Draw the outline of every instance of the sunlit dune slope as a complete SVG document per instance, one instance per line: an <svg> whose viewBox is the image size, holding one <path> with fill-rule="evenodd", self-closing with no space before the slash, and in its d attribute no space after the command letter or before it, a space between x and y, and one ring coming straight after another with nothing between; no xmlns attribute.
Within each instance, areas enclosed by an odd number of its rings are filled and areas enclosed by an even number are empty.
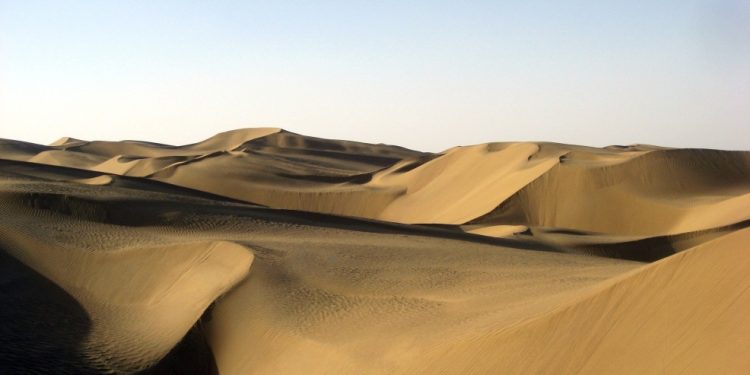
<svg viewBox="0 0 750 375"><path fill-rule="evenodd" d="M750 256L750 229L743 229L603 283L598 287L539 317L495 332L480 334L470 339L452 342L446 351L427 359L429 366L419 366L420 371L471 374L499 373L512 374L547 373L575 374L743 374L750 370L750 324L746 321L750 310Z"/></svg>

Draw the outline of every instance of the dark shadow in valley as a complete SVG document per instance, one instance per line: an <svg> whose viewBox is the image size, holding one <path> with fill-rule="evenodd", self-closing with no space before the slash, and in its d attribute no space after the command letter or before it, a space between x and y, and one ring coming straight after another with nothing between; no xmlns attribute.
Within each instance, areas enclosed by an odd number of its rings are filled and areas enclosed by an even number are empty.
<svg viewBox="0 0 750 375"><path fill-rule="evenodd" d="M211 319L212 304L204 313L197 323L191 328L183 338L165 357L152 367L139 373L141 375L218 375L219 373L212 351L207 341L204 330L204 324Z"/></svg>
<svg viewBox="0 0 750 375"><path fill-rule="evenodd" d="M91 328L91 322L85 310L74 298L54 283L10 255L0 248L0 374L96 374L100 372L88 366L81 351L82 345Z"/></svg>

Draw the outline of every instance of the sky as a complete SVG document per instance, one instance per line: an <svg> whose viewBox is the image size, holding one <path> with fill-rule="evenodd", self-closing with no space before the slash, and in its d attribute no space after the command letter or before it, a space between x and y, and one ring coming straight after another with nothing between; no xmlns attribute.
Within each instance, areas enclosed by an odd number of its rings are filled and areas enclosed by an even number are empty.
<svg viewBox="0 0 750 375"><path fill-rule="evenodd" d="M492 141L549 141L597 146L644 143L668 146L750 150L750 0L580 1L357 1L72 1L0 0L0 137L47 144L63 136L94 140L138 139L171 144L188 144L234 128L270 126L319 137L394 144L426 151Z"/></svg>

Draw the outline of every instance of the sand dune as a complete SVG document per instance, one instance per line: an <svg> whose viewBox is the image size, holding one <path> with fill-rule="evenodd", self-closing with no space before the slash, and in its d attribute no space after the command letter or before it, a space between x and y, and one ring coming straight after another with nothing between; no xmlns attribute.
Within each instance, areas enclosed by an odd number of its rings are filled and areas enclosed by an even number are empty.
<svg viewBox="0 0 750 375"><path fill-rule="evenodd" d="M4 196L2 215L13 216L0 227L0 241L5 252L56 285L78 302L91 322L78 350L90 369L127 373L148 367L168 353L182 338L212 301L247 275L253 256L247 248L229 242L217 241L103 250L91 245L82 247L72 239L61 246L55 234L69 236L79 231L91 230L90 226L51 220L22 214L30 208L60 210L74 218L103 219L102 215L91 202L70 200L54 201L58 197L46 195L13 194ZM89 235L102 237L95 244L106 245L109 234L105 229Z"/></svg>
<svg viewBox="0 0 750 375"><path fill-rule="evenodd" d="M599 287L541 316L511 327L462 342L452 342L449 350L432 359L427 367L419 366L419 371L467 373L556 373L603 374L664 373L715 374L741 374L750 369L750 326L746 318L750 302L749 258L750 230L744 229L602 283Z"/></svg>
<svg viewBox="0 0 750 375"><path fill-rule="evenodd" d="M750 153L707 150L656 150L623 160L591 160L592 155L569 152L559 165L525 187L495 210L471 222L476 224L499 222L504 224L516 222L526 225L565 228L594 232L642 235L677 234L732 224L748 219L750 203L750 178L747 171L750 167Z"/></svg>
<svg viewBox="0 0 750 375"><path fill-rule="evenodd" d="M683 150L644 146L596 148L546 143L496 143L454 148L439 154L422 153L392 146L312 138L273 128L226 131L200 143L183 146L168 146L143 142L91 142L66 138L47 146L7 142L0 150L2 158L78 168L112 174L147 178L271 207L368 218L404 223L470 225L475 228L502 225L565 228L578 231L643 236L674 235L729 225L749 219L750 195L750 153L712 150Z"/></svg>
<svg viewBox="0 0 750 375"><path fill-rule="evenodd" d="M361 374L551 374L672 374L744 374L750 372L750 294L750 257L750 152L664 148L644 145L597 148L547 143L493 143L453 148L434 155L394 146L313 138L273 128L233 130L191 145L175 146L136 141L109 142L64 138L48 146L0 139L0 373Z"/></svg>

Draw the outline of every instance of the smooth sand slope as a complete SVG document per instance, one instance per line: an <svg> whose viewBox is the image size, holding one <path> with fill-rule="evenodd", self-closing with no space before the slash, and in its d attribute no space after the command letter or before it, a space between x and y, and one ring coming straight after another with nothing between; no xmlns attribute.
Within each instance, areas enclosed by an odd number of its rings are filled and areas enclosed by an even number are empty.
<svg viewBox="0 0 750 375"><path fill-rule="evenodd" d="M750 248L750 153L708 150L679 150L645 146L594 148L546 143L496 143L454 148L435 155L392 146L312 138L276 129L244 129L221 134L193 145L171 146L137 141L107 142L64 138L49 146L0 139L0 373L359 374L633 374L745 374L750 372Z"/></svg>

